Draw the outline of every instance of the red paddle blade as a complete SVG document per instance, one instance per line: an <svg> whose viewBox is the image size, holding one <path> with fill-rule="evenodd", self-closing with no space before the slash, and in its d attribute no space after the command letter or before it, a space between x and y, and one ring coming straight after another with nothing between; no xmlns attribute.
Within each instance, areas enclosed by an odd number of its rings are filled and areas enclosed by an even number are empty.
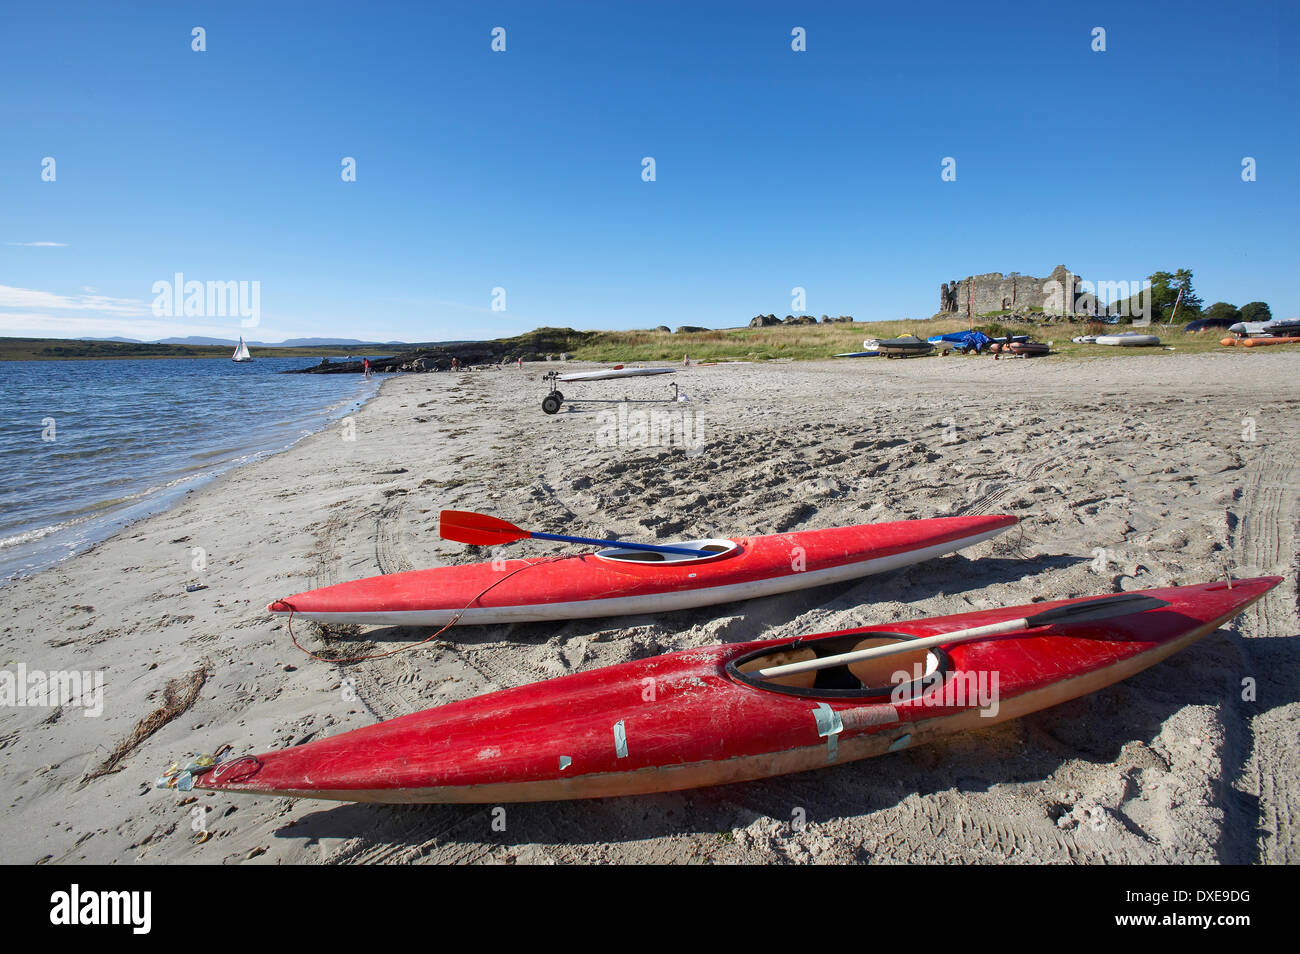
<svg viewBox="0 0 1300 954"><path fill-rule="evenodd" d="M440 514L439 532L441 537L458 542L477 545L497 545L528 537L529 533L502 519L479 513L453 510L443 510Z"/></svg>

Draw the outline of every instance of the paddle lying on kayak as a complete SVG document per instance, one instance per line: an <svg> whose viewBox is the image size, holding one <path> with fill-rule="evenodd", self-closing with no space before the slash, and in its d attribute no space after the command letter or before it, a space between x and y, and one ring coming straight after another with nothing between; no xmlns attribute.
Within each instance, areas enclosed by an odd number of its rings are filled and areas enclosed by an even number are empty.
<svg viewBox="0 0 1300 954"><path fill-rule="evenodd" d="M458 624L495 624L667 612L760 597L856 579L930 559L992 538L1017 522L1013 515L983 515L871 524L753 537L686 541L673 544L673 552L649 552L620 543L596 552L558 557L505 560L384 575L313 590L278 600L267 608L274 614L292 614L323 622L380 625L443 626L459 614Z"/></svg>
<svg viewBox="0 0 1300 954"><path fill-rule="evenodd" d="M479 696L289 748L228 760L194 778L195 787L213 790L373 802L503 803L651 793L750 780L805 770L897 751L965 729L984 727L1097 691L1159 662L1214 631L1277 585L1279 576L1144 591L1140 594L1164 605L1099 621L1075 620L909 654L772 679L757 674L770 666L1029 619L1088 600L1042 603L807 636L690 649Z"/></svg>
<svg viewBox="0 0 1300 954"><path fill-rule="evenodd" d="M439 535L446 539L473 545L497 545L528 538L609 546L653 552L684 554L691 557L698 557L698 551L679 547L639 543L616 540L587 538L524 530L500 518L468 511L444 510L440 514Z"/></svg>
<svg viewBox="0 0 1300 954"><path fill-rule="evenodd" d="M766 678L816 671L901 653L982 639L1037 627L1066 623L1091 622L1167 606L1168 602L1140 593L1122 593L1078 602L1023 618L941 634L896 645L885 645L838 655L791 663L758 670L757 675Z"/></svg>

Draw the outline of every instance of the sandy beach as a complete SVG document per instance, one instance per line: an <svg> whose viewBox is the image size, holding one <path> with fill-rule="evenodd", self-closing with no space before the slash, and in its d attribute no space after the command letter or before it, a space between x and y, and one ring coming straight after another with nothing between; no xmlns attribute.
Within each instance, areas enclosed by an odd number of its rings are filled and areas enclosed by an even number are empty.
<svg viewBox="0 0 1300 954"><path fill-rule="evenodd" d="M0 832L8 863L757 862L1297 863L1300 859L1300 646L1296 580L1300 389L1293 353L1161 354L995 361L986 357L736 364L684 368L673 377L690 401L652 405L568 405L554 416L541 413L544 363L484 371L393 376L358 412L277 455L234 471L56 568L0 588L4 668L103 673L103 714L68 706L0 707ZM226 745L241 753L288 746L480 693L667 651L977 609L1266 573L1287 580L1229 627L1136 678L1054 709L928 747L769 781L650 797L506 806L504 832L491 806L378 806L154 790L153 782L170 762ZM972 513L1015 513L1021 526L968 551L851 584L671 615L504 627L461 627L408 652L342 668L296 650L282 621L264 610L270 600L346 579L486 558L437 536L439 509L482 510L534 529L658 542ZM203 671L191 706L107 767L110 755L164 700L165 686ZM566 397L663 397L668 385L652 380L564 386ZM422 640L427 631L382 629L331 642L363 655ZM555 552L564 546L528 541L498 549L508 557ZM308 623L294 624L306 648L325 645Z"/></svg>

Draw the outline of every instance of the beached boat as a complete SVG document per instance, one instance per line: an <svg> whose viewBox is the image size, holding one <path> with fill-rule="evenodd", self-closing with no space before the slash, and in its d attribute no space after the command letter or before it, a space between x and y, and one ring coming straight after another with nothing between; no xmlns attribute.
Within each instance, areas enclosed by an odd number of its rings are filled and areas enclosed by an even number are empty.
<svg viewBox="0 0 1300 954"><path fill-rule="evenodd" d="M1250 348L1289 344L1300 343L1300 336L1280 337L1266 336L1258 337L1236 338L1229 337L1220 340L1221 346L1234 347L1232 346Z"/></svg>
<svg viewBox="0 0 1300 954"><path fill-rule="evenodd" d="M479 696L297 746L227 760L193 778L194 787L216 791L368 802L500 803L644 794L731 783L808 770L906 749L963 730L987 727L1093 692L1140 672L1217 630L1281 581L1277 576L1111 595L1103 600L1067 600L866 627L833 633L690 649ZM1100 622L1085 604L1109 601L1134 601ZM862 653L887 647L895 655L863 660ZM850 652L852 661L832 659Z"/></svg>
<svg viewBox="0 0 1300 954"><path fill-rule="evenodd" d="M459 624L499 624L665 612L761 597L861 578L950 553L996 536L1018 521L1013 515L984 515L868 524L754 537L698 540L671 544L697 554L650 552L616 546L596 552L552 558L505 560L383 575L304 592L270 603L269 612L333 623L442 626L459 615Z"/></svg>
<svg viewBox="0 0 1300 954"><path fill-rule="evenodd" d="M1009 344L1004 341L1000 341L992 344L990 350L997 353L1018 355L1028 357L1046 355L1050 353L1050 346L1045 342L1013 341Z"/></svg>
<svg viewBox="0 0 1300 954"><path fill-rule="evenodd" d="M238 363L248 363L254 360L251 355L247 346L241 335L237 348L232 356L232 361Z"/></svg>
<svg viewBox="0 0 1300 954"><path fill-rule="evenodd" d="M1300 318L1287 318L1283 319L1271 319L1263 324L1263 333L1276 337L1293 337L1300 336Z"/></svg>
<svg viewBox="0 0 1300 954"><path fill-rule="evenodd" d="M1186 324L1182 330L1186 333L1198 333L1210 330L1225 328L1230 328L1234 324L1230 318L1205 318L1192 321Z"/></svg>
<svg viewBox="0 0 1300 954"><path fill-rule="evenodd" d="M910 357L927 355L934 351L935 346L930 342L913 335L907 335L895 338L878 340L876 350L890 358L897 357Z"/></svg>
<svg viewBox="0 0 1300 954"><path fill-rule="evenodd" d="M973 331L946 333L946 334L930 336L927 340L933 344L963 344L972 334L982 334L984 333ZM1007 336L1003 335L995 339L984 337L988 340L1006 341L1008 337L1014 342L1028 340L1028 335L1017 335Z"/></svg>
<svg viewBox="0 0 1300 954"><path fill-rule="evenodd" d="M557 381L572 383L576 382L605 380L675 373L676 368L660 367L628 368L620 366L614 368L584 372L576 372L557 376Z"/></svg>
<svg viewBox="0 0 1300 954"><path fill-rule="evenodd" d="M1139 347L1155 346L1160 344L1160 339L1154 335L1131 332L1125 332L1117 334L1096 336L1094 343L1098 345Z"/></svg>

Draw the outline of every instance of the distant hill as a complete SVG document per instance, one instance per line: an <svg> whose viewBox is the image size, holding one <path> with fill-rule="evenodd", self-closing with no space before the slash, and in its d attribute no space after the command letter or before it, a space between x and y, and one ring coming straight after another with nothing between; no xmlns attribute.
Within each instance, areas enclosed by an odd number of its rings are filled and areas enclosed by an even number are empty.
<svg viewBox="0 0 1300 954"><path fill-rule="evenodd" d="M277 344L263 345L270 347L308 347L331 346L373 346L380 344L385 346L395 344L394 342L379 343L375 342L367 342L355 339L313 338L299 338L297 339L288 339Z"/></svg>
<svg viewBox="0 0 1300 954"><path fill-rule="evenodd" d="M357 339L325 338L296 338L279 342L245 341L249 347L275 348L318 347L384 346L384 347L405 345L405 342L368 342ZM133 344L173 345L192 346L218 346L234 348L238 343L238 339L226 339L197 336L167 338L155 341L146 341L121 337L98 338L90 337L82 337L74 340L89 342L113 342Z"/></svg>

